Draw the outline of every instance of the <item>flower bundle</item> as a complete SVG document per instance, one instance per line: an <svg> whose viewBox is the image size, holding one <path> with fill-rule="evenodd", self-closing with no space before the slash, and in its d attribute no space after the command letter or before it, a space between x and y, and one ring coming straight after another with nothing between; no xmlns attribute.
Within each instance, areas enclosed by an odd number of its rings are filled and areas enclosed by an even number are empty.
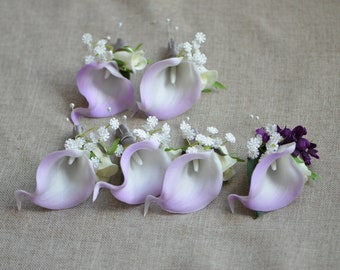
<svg viewBox="0 0 340 270"><path fill-rule="evenodd" d="M209 125L204 133L190 126L189 119L181 121L179 127L185 144L178 147L171 146L171 129L169 123L163 123L160 127L160 121L174 118L188 111L198 100L203 92L210 92L214 89L227 89L218 80L218 71L206 69L207 56L200 51L207 38L203 32L197 32L192 42L186 42L176 45L169 20L169 30L168 51L165 59L156 62L147 67L150 62L146 57L141 44L133 48L127 45L123 39L119 38L113 43L110 37L94 41L92 35L87 33L83 35L82 40L88 51L84 65L77 73L76 80L79 91L87 100L89 107L81 108L71 103L74 137L65 141L65 149L48 154L41 162L37 170L36 179L36 190L32 193L22 190L14 191L19 210L25 197L38 206L50 209L64 209L76 206L85 201L92 195L93 201L97 199L101 189L108 189L114 198L127 204L144 204L144 216L153 202L169 213L190 213L204 208L212 202L220 193L223 183L235 175L234 165L241 160L228 152L227 145L236 141L233 133L226 133L220 138L218 128ZM272 211L286 206L296 199L308 179L318 179L318 175L309 169L312 157L319 158L316 144L306 139L307 129L301 126L290 129L286 127L282 128L275 124L269 124L256 130L256 135L247 142L248 153L247 172L250 188L248 196L229 194L228 201L233 213L235 200L239 200L244 206L258 213ZM123 116L124 124L113 116L126 110L143 111L147 117L144 125L131 131L126 124L127 117ZM81 117L97 118L112 117L106 125L84 130L79 121ZM131 75L146 68L140 83L140 101L135 100L135 87L130 80ZM121 174L121 185L113 184L111 180Z"/></svg>

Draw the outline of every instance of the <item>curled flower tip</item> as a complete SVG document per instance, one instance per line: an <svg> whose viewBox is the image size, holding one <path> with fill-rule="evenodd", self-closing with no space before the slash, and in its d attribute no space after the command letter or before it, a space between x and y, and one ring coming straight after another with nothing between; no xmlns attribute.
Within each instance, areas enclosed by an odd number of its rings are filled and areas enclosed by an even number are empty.
<svg viewBox="0 0 340 270"><path fill-rule="evenodd" d="M159 199L159 198L156 197L151 195L148 195L145 200L144 209L144 216L146 216L151 203L157 203Z"/></svg>

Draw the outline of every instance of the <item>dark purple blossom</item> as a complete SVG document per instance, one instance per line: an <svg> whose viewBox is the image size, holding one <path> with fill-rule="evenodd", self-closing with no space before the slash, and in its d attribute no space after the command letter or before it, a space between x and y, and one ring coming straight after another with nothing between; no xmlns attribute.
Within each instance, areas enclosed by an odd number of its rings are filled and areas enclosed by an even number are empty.
<svg viewBox="0 0 340 270"><path fill-rule="evenodd" d="M265 144L266 143L269 141L269 137L270 137L263 128L260 128L256 130L256 135L260 135L262 136L262 140Z"/></svg>
<svg viewBox="0 0 340 270"><path fill-rule="evenodd" d="M282 129L278 126L277 127L277 132L283 137L283 141L280 142L280 146L281 145L287 144L295 141L296 145L295 151L291 154L294 156L302 158L306 165L310 165L311 163L311 157L317 158L318 159L319 157L317 153L318 151L315 149L317 145L315 143L311 143L310 141L305 138L302 137L307 134L307 132L306 128L299 125L300 126L297 126L292 130L286 127Z"/></svg>

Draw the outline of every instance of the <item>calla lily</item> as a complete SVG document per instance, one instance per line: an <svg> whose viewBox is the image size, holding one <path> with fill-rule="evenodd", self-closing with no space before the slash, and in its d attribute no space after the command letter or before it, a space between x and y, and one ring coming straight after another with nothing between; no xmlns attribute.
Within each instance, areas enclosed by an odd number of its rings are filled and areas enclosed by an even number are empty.
<svg viewBox="0 0 340 270"><path fill-rule="evenodd" d="M159 148L159 143L154 141L149 140L135 143L128 146L121 156L121 167L124 177L124 181L122 185L116 186L106 182L98 182L95 186L93 195L93 199L95 201L101 188L106 188L110 190L113 196L119 200L129 204L139 204L144 203L146 196L150 194L157 196L161 193L162 186L165 172L169 165L171 160L167 153Z"/></svg>
<svg viewBox="0 0 340 270"><path fill-rule="evenodd" d="M126 110L132 106L134 102L134 88L131 82L121 75L115 63L109 62L101 63L93 62L81 68L77 74L77 83L79 91L88 101L88 108L76 108L72 111L71 116L72 120L75 125L79 125L78 118L82 116L94 118L108 117Z"/></svg>
<svg viewBox="0 0 340 270"><path fill-rule="evenodd" d="M73 207L83 202L89 197L93 190L96 180L96 176L93 168L88 158L83 150L77 150L69 149L51 153L42 160L37 170L36 179L37 189L33 194L23 190L15 190L15 196L18 208L20 211L22 200L26 197L36 205L50 209L64 209Z"/></svg>
<svg viewBox="0 0 340 270"><path fill-rule="evenodd" d="M200 97L201 91L201 83L200 76L193 64L187 61L183 61L183 57L174 57L154 63L146 71L141 81L140 90L141 102L138 107L147 114L156 116L158 119L163 120L174 118L190 109L197 101Z"/></svg>
<svg viewBox="0 0 340 270"><path fill-rule="evenodd" d="M291 155L295 149L295 143L292 143L280 146L277 152L264 156L257 165L252 173L250 190L248 196L241 196L234 194L229 195L228 199L231 210L234 212L234 202L236 198L246 207L253 210L266 212L275 210L287 206L296 199L303 189L304 183L304 176L296 162Z"/></svg>
<svg viewBox="0 0 340 270"><path fill-rule="evenodd" d="M150 195L146 198L145 205L144 215L146 215L149 209L150 203L155 202L163 209L169 212L176 213L189 213L200 210L205 207L219 195L223 181L221 164L216 154L211 151L209 152L201 152L184 154L173 161L167 170L164 178L164 182L161 195L157 197Z"/></svg>

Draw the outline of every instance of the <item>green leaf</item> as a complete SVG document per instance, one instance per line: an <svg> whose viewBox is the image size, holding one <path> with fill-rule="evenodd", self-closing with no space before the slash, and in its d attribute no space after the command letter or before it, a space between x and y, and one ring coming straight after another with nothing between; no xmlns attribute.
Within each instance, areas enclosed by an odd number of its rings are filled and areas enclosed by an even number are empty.
<svg viewBox="0 0 340 270"><path fill-rule="evenodd" d="M114 58L113 57L113 61L115 61L118 65L120 67L125 67L125 65L126 65L124 61Z"/></svg>
<svg viewBox="0 0 340 270"><path fill-rule="evenodd" d="M142 47L143 43L139 43L141 44L138 44L134 50L135 51L137 51Z"/></svg>
<svg viewBox="0 0 340 270"><path fill-rule="evenodd" d="M114 153L117 149L118 145L120 141L120 138L116 138L113 143L111 147L107 150L107 154L110 155L114 154Z"/></svg>
<svg viewBox="0 0 340 270"><path fill-rule="evenodd" d="M131 47L127 46L124 46L120 49L118 50L123 50L128 52L133 53L134 51Z"/></svg>
<svg viewBox="0 0 340 270"><path fill-rule="evenodd" d="M213 85L216 89L220 89L225 90L228 88L221 83L217 81L215 81Z"/></svg>
<svg viewBox="0 0 340 270"><path fill-rule="evenodd" d="M248 158L247 161L247 178L249 185L251 181L251 177L254 170L257 164L258 164L259 158L253 159Z"/></svg>
<svg viewBox="0 0 340 270"><path fill-rule="evenodd" d="M210 89L203 89L202 92L207 93L209 93L213 91Z"/></svg>
<svg viewBox="0 0 340 270"><path fill-rule="evenodd" d="M245 160L238 157L231 153L228 155L233 159L234 159L238 162L245 162Z"/></svg>
<svg viewBox="0 0 340 270"><path fill-rule="evenodd" d="M323 178L321 176L313 171L311 171L311 176L309 177L313 180L320 180Z"/></svg>

